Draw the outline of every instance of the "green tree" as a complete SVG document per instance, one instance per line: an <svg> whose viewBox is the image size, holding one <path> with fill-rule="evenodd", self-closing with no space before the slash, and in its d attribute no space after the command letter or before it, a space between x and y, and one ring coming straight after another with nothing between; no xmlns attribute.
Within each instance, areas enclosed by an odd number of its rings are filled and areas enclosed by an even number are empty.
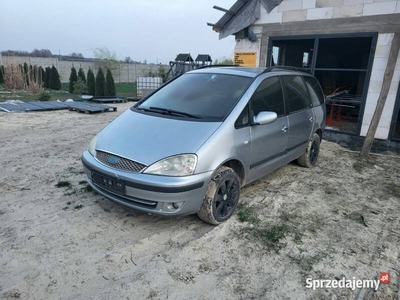
<svg viewBox="0 0 400 300"><path fill-rule="evenodd" d="M39 69L39 73L41 77L41 82L44 83L45 81L45 71L40 65Z"/></svg>
<svg viewBox="0 0 400 300"><path fill-rule="evenodd" d="M27 63L25 62L23 65L24 78L25 82L26 85L29 86L29 80L28 78L29 74L28 76L30 69L29 71L29 67Z"/></svg>
<svg viewBox="0 0 400 300"><path fill-rule="evenodd" d="M167 80L167 76L168 77L165 71L165 67L164 66L160 64L157 71L157 76L162 78L164 84Z"/></svg>
<svg viewBox="0 0 400 300"><path fill-rule="evenodd" d="M224 57L220 59L218 65L232 65L234 64L232 59Z"/></svg>
<svg viewBox="0 0 400 300"><path fill-rule="evenodd" d="M53 65L50 71L49 87L50 89L59 90L61 89L61 83L59 74L57 70L54 65Z"/></svg>
<svg viewBox="0 0 400 300"><path fill-rule="evenodd" d="M95 92L95 96L104 96L105 92L105 79L103 71L100 67L99 69L96 78L95 87L96 85Z"/></svg>
<svg viewBox="0 0 400 300"><path fill-rule="evenodd" d="M94 96L95 94L95 77L91 69L89 68L87 75L87 89L88 95L90 95Z"/></svg>
<svg viewBox="0 0 400 300"><path fill-rule="evenodd" d="M87 86L85 82L83 82L81 78L77 78L79 79L74 83L74 91L72 91L76 94L80 94L81 95L86 94L87 90Z"/></svg>
<svg viewBox="0 0 400 300"><path fill-rule="evenodd" d="M103 47L98 48L94 49L93 54L94 58L101 60L102 60L102 64L105 68L109 69L114 72L120 69L121 65L121 61L117 59L117 55L115 51L111 49L111 50L103 46Z"/></svg>
<svg viewBox="0 0 400 300"><path fill-rule="evenodd" d="M45 69L44 78L44 88L50 88L50 84L49 86L50 81L50 77L51 69L50 67L46 67Z"/></svg>
<svg viewBox="0 0 400 300"><path fill-rule="evenodd" d="M81 67L78 72L78 78L79 78L85 83L86 83L86 79L84 71Z"/></svg>
<svg viewBox="0 0 400 300"><path fill-rule="evenodd" d="M71 71L69 79L69 93L73 93L74 91L74 84L78 79L77 73L75 68L73 67L72 66Z"/></svg>
<svg viewBox="0 0 400 300"><path fill-rule="evenodd" d="M115 83L111 72L110 69L107 69L106 75L105 90L105 96L116 96L116 94Z"/></svg>
<svg viewBox="0 0 400 300"><path fill-rule="evenodd" d="M4 65L0 66L0 84L4 83L4 66L2 66Z"/></svg>

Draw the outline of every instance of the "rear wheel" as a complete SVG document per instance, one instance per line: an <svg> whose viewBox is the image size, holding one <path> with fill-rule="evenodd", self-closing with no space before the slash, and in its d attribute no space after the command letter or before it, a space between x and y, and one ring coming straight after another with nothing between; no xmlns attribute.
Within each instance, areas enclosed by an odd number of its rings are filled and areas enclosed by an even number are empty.
<svg viewBox="0 0 400 300"><path fill-rule="evenodd" d="M318 134L314 133L313 137L308 144L305 153L297 159L297 163L301 166L310 168L316 164L318 159L320 148L320 138Z"/></svg>
<svg viewBox="0 0 400 300"><path fill-rule="evenodd" d="M209 185L201 207L197 215L204 221L214 225L218 225L231 217L236 209L240 195L240 187L241 189L240 179L233 169L224 166L219 168Z"/></svg>

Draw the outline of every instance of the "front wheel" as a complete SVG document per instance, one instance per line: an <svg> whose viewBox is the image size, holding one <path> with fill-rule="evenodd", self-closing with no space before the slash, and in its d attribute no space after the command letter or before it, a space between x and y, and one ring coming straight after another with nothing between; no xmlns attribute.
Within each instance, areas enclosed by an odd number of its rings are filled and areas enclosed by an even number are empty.
<svg viewBox="0 0 400 300"><path fill-rule="evenodd" d="M233 169L224 166L219 168L213 178L210 182L201 207L197 215L204 221L213 225L218 225L230 218L233 214L238 204L240 193L241 184L240 183L240 179Z"/></svg>
<svg viewBox="0 0 400 300"><path fill-rule="evenodd" d="M310 168L315 165L318 159L320 148L320 138L318 134L316 133L315 132L312 138L309 142L305 151L302 156L301 156L297 159L297 163L301 166L305 167Z"/></svg>

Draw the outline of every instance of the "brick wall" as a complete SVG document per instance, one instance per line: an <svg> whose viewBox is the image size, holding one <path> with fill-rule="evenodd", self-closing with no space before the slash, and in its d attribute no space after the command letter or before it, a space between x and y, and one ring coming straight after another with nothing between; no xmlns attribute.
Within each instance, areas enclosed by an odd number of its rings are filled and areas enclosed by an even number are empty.
<svg viewBox="0 0 400 300"><path fill-rule="evenodd" d="M253 24L263 24L289 22L326 19L350 17L355 17L387 14L400 13L400 1L370 0L283 0L280 5L275 8L268 14L264 7L261 4L261 18Z"/></svg>
<svg viewBox="0 0 400 300"><path fill-rule="evenodd" d="M392 33L386 33L384 34L379 34L370 81L364 114L361 132L361 136L366 136L372 117L376 107L377 101L379 97L383 83L383 79L394 34ZM395 69L395 71L381 119L379 123L375 138L384 140L387 139L390 130L391 122L395 104L400 77L400 52L399 54Z"/></svg>

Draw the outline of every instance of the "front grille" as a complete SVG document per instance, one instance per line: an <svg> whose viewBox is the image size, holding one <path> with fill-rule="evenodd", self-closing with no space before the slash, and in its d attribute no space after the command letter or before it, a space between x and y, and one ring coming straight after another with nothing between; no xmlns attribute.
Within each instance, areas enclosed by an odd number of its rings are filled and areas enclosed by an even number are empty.
<svg viewBox="0 0 400 300"><path fill-rule="evenodd" d="M144 169L146 165L118 156L105 152L96 150L96 158L101 162L106 165L111 167L114 168L126 171L135 172L139 172Z"/></svg>

